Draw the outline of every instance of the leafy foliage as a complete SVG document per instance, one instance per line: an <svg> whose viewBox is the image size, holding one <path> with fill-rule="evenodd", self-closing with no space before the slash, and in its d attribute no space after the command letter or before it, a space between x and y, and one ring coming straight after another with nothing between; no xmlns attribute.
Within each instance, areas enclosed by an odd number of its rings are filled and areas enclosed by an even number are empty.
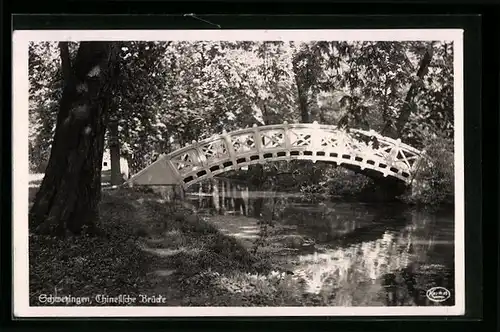
<svg viewBox="0 0 500 332"><path fill-rule="evenodd" d="M453 45L445 41L422 42L354 41L336 41L288 42L276 41L254 42L226 42L210 41L188 42L137 42L121 42L119 89L113 101L113 116L119 120L119 137L122 155L126 156L132 174L154 161L158 156L215 134L257 124L271 124L286 121L318 122L342 126L372 129L381 132L394 126L400 116L410 86L416 86L416 93L410 102L412 111L403 129L401 139L418 148L424 148L428 137L436 137L442 134L448 138L453 138ZM57 44L50 42L30 43L30 143L34 167L46 160L50 149L58 100L61 93L61 72ZM426 73L421 80L416 75L420 61L428 49L432 49L432 57ZM77 45L72 43L70 50L73 54Z"/></svg>
<svg viewBox="0 0 500 332"><path fill-rule="evenodd" d="M28 64L29 76L29 118L30 124L29 129L30 169L34 171L42 171L45 169L39 160L47 161L49 157L51 145L55 130L55 123L57 115L57 104L62 94L62 74L59 63L57 43L49 42L41 43L30 43L29 50L30 55Z"/></svg>
<svg viewBox="0 0 500 332"><path fill-rule="evenodd" d="M453 56L453 46L449 43L434 43L434 54L429 67L429 74L419 83L419 92L415 101L414 107L416 111L412 112L411 116L404 130L404 135L407 141L417 147L426 147L428 137L434 139L441 137L452 141L454 134L454 110L453 97L454 93Z"/></svg>
<svg viewBox="0 0 500 332"><path fill-rule="evenodd" d="M453 204L455 180L454 163L453 149L453 142L451 139L441 136L427 138L425 142L426 149L426 159L422 162L412 193L404 197L407 201L432 205L447 204Z"/></svg>

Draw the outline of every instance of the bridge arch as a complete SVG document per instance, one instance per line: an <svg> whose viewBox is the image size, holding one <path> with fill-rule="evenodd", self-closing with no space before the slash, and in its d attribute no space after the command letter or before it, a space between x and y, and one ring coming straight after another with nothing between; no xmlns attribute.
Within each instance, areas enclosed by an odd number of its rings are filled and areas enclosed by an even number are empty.
<svg viewBox="0 0 500 332"><path fill-rule="evenodd" d="M375 132L356 129L345 130L332 125L326 125L315 123L305 123L289 124L285 122L282 124L258 126L223 133L201 141L194 141L187 146L160 157L153 163L133 176L128 182L132 185L179 185L185 189L194 184L217 175L246 166L274 161L299 159L304 160L333 162L340 166L353 167L370 175L377 174L383 177L389 177L410 184L418 169L418 165L422 157L422 152L398 140L383 136Z"/></svg>

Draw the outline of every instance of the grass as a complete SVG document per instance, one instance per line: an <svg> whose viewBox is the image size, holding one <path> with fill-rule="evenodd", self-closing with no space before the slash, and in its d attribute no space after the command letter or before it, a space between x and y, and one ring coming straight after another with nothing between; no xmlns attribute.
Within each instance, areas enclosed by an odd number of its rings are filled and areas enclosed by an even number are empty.
<svg viewBox="0 0 500 332"><path fill-rule="evenodd" d="M299 305L300 285L290 276L286 276L263 257L252 253L236 239L220 232L217 228L181 206L165 203L156 194L140 192L128 188L104 192L100 205L100 227L106 235L101 237L68 237L63 239L34 235L30 236L30 305L40 305L39 296L43 294L55 294L59 296L90 297L100 294L111 296L126 294L133 296L140 294L162 295L168 298L166 305L215 305L219 306L236 305L250 306L257 305ZM288 292L292 284L298 292ZM97 305L93 301L87 305Z"/></svg>

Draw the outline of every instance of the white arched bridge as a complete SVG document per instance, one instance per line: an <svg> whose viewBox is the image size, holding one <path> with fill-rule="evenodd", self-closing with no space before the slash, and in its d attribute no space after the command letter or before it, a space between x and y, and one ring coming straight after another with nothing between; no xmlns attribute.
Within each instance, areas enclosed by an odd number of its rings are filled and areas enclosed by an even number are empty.
<svg viewBox="0 0 500 332"><path fill-rule="evenodd" d="M383 136L375 132L353 129L345 130L335 126L312 123L284 124L259 126L228 132L200 141L193 141L192 144L160 157L152 164L136 174L129 181L129 185L179 185L185 189L196 183L228 171L235 170L245 166L273 161L299 159L304 160L332 162L365 174L369 176L391 178L410 185L418 169L418 165L422 157L422 152L400 141Z"/></svg>

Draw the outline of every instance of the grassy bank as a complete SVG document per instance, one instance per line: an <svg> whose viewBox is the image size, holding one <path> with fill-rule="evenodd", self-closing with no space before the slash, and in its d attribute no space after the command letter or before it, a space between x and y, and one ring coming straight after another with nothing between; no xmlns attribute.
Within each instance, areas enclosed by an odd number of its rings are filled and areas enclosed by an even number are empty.
<svg viewBox="0 0 500 332"><path fill-rule="evenodd" d="M121 189L104 193L100 207L100 227L106 235L101 237L70 237L62 239L34 235L30 235L30 301L32 305L39 305L39 295L51 295L95 298L99 293L110 297L126 294L133 296L144 294L167 297L167 301L160 305L233 306L275 305L303 305L301 284L297 279L285 273L263 253L254 253L234 238L223 234L216 228L180 205L167 204L154 194ZM94 301L87 305L100 305Z"/></svg>

